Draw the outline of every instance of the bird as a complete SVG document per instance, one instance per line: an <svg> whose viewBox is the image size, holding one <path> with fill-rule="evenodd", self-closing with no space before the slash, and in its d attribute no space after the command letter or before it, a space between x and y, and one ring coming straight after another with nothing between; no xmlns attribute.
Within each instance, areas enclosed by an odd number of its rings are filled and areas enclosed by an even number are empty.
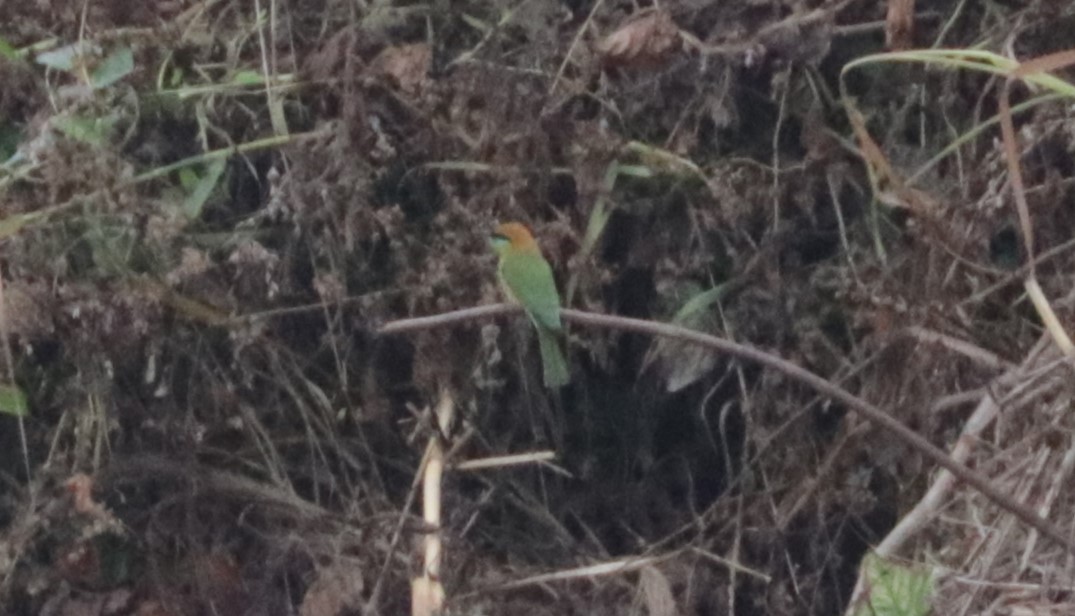
<svg viewBox="0 0 1075 616"><path fill-rule="evenodd" d="M570 381L568 366L559 342L559 335L562 330L560 300L550 265L544 257L532 234L526 226L517 222L508 222L499 225L491 237L490 242L499 259L497 271L501 287L510 300L522 305L536 329L543 368L543 380L546 387L552 389L560 388Z"/></svg>

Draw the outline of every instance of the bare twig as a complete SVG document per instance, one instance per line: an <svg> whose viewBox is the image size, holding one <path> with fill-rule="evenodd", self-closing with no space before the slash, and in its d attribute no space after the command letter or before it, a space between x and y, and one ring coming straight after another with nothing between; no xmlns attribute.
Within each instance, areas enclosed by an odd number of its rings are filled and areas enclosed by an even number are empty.
<svg viewBox="0 0 1075 616"><path fill-rule="evenodd" d="M592 313L564 308L561 314L565 321L584 326L619 330L664 337L699 345L774 369L795 380L840 403L872 423L886 430L905 444L931 460L974 488L998 506L1055 541L1075 555L1075 541L1055 525L993 484L987 477L968 468L879 408L825 379L787 360L753 347L673 325L617 316ZM379 330L381 334L388 334L427 329L470 320L522 311L521 307L506 305L490 305L415 319L410 319L388 323Z"/></svg>
<svg viewBox="0 0 1075 616"><path fill-rule="evenodd" d="M390 322L380 327L377 333L381 335L389 335L429 329L468 321L484 319L501 316L521 311L520 307L507 304L494 304L468 308L430 316L405 319Z"/></svg>
<svg viewBox="0 0 1075 616"><path fill-rule="evenodd" d="M968 358L985 367L1000 370L1010 370L1015 368L1014 364L983 348L958 338L919 326L909 326L904 332L921 343L939 345Z"/></svg>
<svg viewBox="0 0 1075 616"><path fill-rule="evenodd" d="M580 27L572 41L558 70L549 89L548 94L551 97L554 93L573 55L575 49L579 43L584 33L590 26L597 12L603 4L604 0L598 0L591 9L586 19Z"/></svg>
<svg viewBox="0 0 1075 616"><path fill-rule="evenodd" d="M679 555L680 551L676 551L669 554L658 556L629 557L580 567L536 575L521 579L511 581L462 595L461 597L481 593L513 590L530 586L559 582L572 581L581 579L588 580L595 577L614 576L637 571L645 567L657 564Z"/></svg>
<svg viewBox="0 0 1075 616"><path fill-rule="evenodd" d="M450 469L460 471L472 471L521 465L548 462L554 460L556 456L555 452L546 450L526 453L499 456L463 461L452 465Z"/></svg>

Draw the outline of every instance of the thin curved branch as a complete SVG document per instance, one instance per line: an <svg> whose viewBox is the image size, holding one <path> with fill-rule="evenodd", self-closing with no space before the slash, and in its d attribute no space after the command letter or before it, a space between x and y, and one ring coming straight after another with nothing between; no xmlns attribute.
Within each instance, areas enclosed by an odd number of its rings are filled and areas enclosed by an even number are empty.
<svg viewBox="0 0 1075 616"><path fill-rule="evenodd" d="M868 421L886 430L902 442L931 460L974 488L991 501L1075 554L1075 541L1058 527L993 484L987 477L965 466L881 409L823 378L787 360L756 348L674 325L563 308L561 314L564 321L583 326L632 332L674 339L708 348L769 367L812 388L819 393L839 402ZM427 317L389 322L378 330L380 334L393 334L432 328L522 311L520 307L504 304L498 304L465 309Z"/></svg>
<svg viewBox="0 0 1075 616"><path fill-rule="evenodd" d="M485 319L523 311L520 306L509 304L492 304L463 309L429 316L396 320L382 325L376 332L380 335L390 335L435 328L468 321Z"/></svg>

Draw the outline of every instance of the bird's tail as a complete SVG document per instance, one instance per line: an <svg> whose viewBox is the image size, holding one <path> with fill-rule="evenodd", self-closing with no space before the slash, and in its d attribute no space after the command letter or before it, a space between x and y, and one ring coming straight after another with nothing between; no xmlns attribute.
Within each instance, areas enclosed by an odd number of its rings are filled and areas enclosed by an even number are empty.
<svg viewBox="0 0 1075 616"><path fill-rule="evenodd" d="M557 333L544 327L536 327L543 368L545 386L549 388L558 388L568 384L570 377L567 363L560 346Z"/></svg>

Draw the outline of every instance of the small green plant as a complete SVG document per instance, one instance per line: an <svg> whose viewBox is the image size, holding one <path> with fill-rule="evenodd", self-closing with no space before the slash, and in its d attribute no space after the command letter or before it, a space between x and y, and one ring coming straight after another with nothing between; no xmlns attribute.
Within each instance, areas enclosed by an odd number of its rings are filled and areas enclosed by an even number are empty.
<svg viewBox="0 0 1075 616"><path fill-rule="evenodd" d="M99 60L95 59L101 55L101 49L93 43L82 42L65 46L39 54L36 58L36 62L49 68L82 76L93 89L105 88L115 83L132 72L134 68L133 51L128 47L122 46L114 49Z"/></svg>

